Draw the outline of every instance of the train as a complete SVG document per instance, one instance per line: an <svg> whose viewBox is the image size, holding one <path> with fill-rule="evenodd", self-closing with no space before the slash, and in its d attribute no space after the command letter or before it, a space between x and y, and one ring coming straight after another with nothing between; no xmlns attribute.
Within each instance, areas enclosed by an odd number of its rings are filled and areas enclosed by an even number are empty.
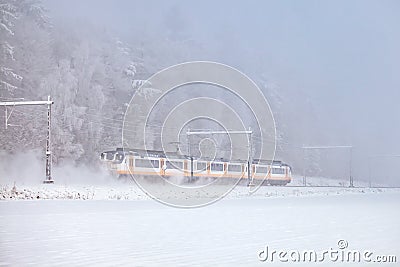
<svg viewBox="0 0 400 267"><path fill-rule="evenodd" d="M231 161L222 159L209 159L189 157L175 152L166 153L162 151L119 148L115 150L107 151L100 153L100 160L111 173L119 178L128 177L131 175L152 181L156 181L163 178L168 179L173 176L177 176L184 177L186 182L190 183L204 179L217 179L221 181L232 182L241 181L248 185L255 180L262 181L262 185L279 185L284 186L291 182L292 178L291 166L281 161L262 160L258 159L253 160L251 165L249 161Z"/></svg>

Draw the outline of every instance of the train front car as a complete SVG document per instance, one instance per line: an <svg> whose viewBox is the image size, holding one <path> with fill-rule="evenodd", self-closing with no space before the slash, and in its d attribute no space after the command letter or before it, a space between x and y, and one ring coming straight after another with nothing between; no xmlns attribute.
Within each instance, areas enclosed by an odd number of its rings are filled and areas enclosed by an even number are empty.
<svg viewBox="0 0 400 267"><path fill-rule="evenodd" d="M126 169L125 164L126 166L125 160L126 162L126 153L121 149L116 149L118 150L108 151L102 152L100 155L100 160L102 163L104 168L109 171L111 175L118 177L121 173L121 171Z"/></svg>
<svg viewBox="0 0 400 267"><path fill-rule="evenodd" d="M256 160L252 165L252 178L256 180L263 180L263 185L286 185L291 182L291 170L290 166L280 161L273 161L273 162L265 160Z"/></svg>
<svg viewBox="0 0 400 267"><path fill-rule="evenodd" d="M274 161L270 167L270 172L267 179L267 183L271 185L286 185L291 182L291 170L290 166L280 161Z"/></svg>

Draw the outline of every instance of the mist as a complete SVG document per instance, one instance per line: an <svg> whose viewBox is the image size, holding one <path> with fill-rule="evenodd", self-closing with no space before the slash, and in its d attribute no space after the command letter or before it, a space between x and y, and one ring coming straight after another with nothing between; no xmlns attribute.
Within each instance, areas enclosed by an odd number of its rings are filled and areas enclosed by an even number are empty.
<svg viewBox="0 0 400 267"><path fill-rule="evenodd" d="M324 266L352 266L356 263L384 263L395 266L400 259L400 181L397 167L400 163L400 0L276 0L220 1L156 0L0 0L0 266L7 266L133 266L255 266L259 264L308 266L319 261Z"/></svg>
<svg viewBox="0 0 400 267"><path fill-rule="evenodd" d="M14 185L18 188L20 186L29 186L42 184L45 179L45 164L44 153L39 149L35 149L19 153L6 153L2 152L0 155L0 160L2 167L0 170L0 185ZM86 165L79 165L71 161L66 161L57 165L52 168L52 176L60 186L83 185L117 185L121 183L102 166L98 165L90 167Z"/></svg>
<svg viewBox="0 0 400 267"><path fill-rule="evenodd" d="M400 4L396 1L250 1L245 2L219 1L106 1L48 0L41 2L51 23L51 30L46 31L50 39L38 38L47 42L53 51L48 57L59 65L61 76L74 68L83 70L82 78L74 74L64 84L77 84L63 90L52 80L28 83L25 88L40 84L41 91L30 95L42 96L50 91L61 97L70 97L76 106L66 113L68 101L56 113L80 118L56 123L58 128L55 132L57 142L56 161L93 161L102 150L115 148L120 142L119 137L124 107L134 92L129 80L119 78L111 82L107 80L107 68L92 71L90 66L97 66L100 58L109 58L114 69L119 68L124 69L129 63L120 55L111 55L118 49L112 45L117 40L124 45L117 48L130 52L129 60L136 63L135 80L147 79L157 71L174 64L195 60L210 60L230 65L247 74L260 87L270 104L275 117L278 134L278 140L276 157L289 163L297 174L301 174L305 168L302 146L353 145L352 163L354 179L366 180L370 173L371 161L390 165L381 172L374 171L376 181L390 178L393 183L397 181L390 164L398 165L400 158L388 158L376 156L400 154L400 107L397 102L400 98L400 77L397 72L400 67L400 19L398 15ZM349 151L320 151L311 153L320 168L309 169L310 175L347 176ZM65 95L64 91L77 87L81 91L87 87L87 96L98 95L100 99L83 104L84 100ZM107 115L115 121L107 121L107 128L95 129L98 117ZM111 101L104 88L111 83L115 94ZM73 62L74 67L62 67L63 62ZM101 114L93 111L101 101ZM96 71L105 76L104 81L96 76ZM62 36L71 36L66 43ZM94 74L90 80L83 77ZM82 56L77 51L87 51ZM70 129L66 134L65 123ZM24 78L29 82L35 79ZM101 95L92 93L102 91Z"/></svg>

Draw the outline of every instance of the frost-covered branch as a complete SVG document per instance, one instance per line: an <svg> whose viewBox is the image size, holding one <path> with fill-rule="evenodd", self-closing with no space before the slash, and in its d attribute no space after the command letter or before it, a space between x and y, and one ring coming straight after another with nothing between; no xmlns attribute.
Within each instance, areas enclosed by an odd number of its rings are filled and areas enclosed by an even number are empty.
<svg viewBox="0 0 400 267"><path fill-rule="evenodd" d="M0 23L0 26L7 32L11 35L14 35L14 33L6 24L2 23Z"/></svg>
<svg viewBox="0 0 400 267"><path fill-rule="evenodd" d="M10 3L3 3L5 4L0 4L0 24L1 28L11 35L14 35L14 30L13 32L12 28L14 25L11 20L16 20L17 18L17 10L16 6Z"/></svg>
<svg viewBox="0 0 400 267"><path fill-rule="evenodd" d="M0 83L2 86L3 87L9 92L10 92L18 88L18 87L11 84L5 81L1 80L0 79Z"/></svg>
<svg viewBox="0 0 400 267"><path fill-rule="evenodd" d="M135 64L131 62L129 66L125 69L124 73L128 76L133 78L136 74L137 71L136 68Z"/></svg>
<svg viewBox="0 0 400 267"><path fill-rule="evenodd" d="M6 77L10 77L10 76L15 79L15 80L20 81L24 78L23 77L15 73L11 68L1 67L0 68L0 72L4 74Z"/></svg>
<svg viewBox="0 0 400 267"><path fill-rule="evenodd" d="M8 42L5 42L2 44L3 48L3 52L6 56L7 57L13 60L14 61L15 61L14 54L14 47L10 46Z"/></svg>

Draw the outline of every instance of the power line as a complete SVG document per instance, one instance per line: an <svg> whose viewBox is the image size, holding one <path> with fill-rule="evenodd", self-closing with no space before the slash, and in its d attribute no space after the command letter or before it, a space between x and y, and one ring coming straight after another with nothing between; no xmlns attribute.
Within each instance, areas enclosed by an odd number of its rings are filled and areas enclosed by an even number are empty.
<svg viewBox="0 0 400 267"><path fill-rule="evenodd" d="M122 122L125 121L121 119L111 118L105 117L99 114L87 113L80 116L76 115L71 115L61 114L65 118L71 118L76 119L83 120L90 124L98 125L104 128L113 129L120 131L124 130L127 134L132 133L136 133L136 131L128 128L121 125L118 126L118 122ZM294 149L301 149L305 148L309 149L313 148L315 149L320 148L318 149L339 148L347 148L350 146L310 146L306 147L287 142L276 140L267 136L260 137L254 134L253 138L256 143L277 143L277 145L291 146ZM182 130L178 127L167 127L162 125L154 124L147 124L144 126L151 131L151 129L174 130ZM28 116L31 118L38 118L30 113L28 113L27 109L32 110L28 108L30 107L22 106L22 107L26 112L19 111L15 110L14 112ZM162 136L160 132L153 132L152 135L155 136ZM94 117L98 119L82 118L81 116ZM105 122L101 120L110 120L112 122ZM229 132L222 132L226 134L229 134Z"/></svg>
<svg viewBox="0 0 400 267"><path fill-rule="evenodd" d="M47 126L46 149L46 178L43 183L54 183L51 174L52 159L51 146L51 106L55 103L50 99L49 95L46 101L12 101L0 102L0 106L5 106L5 125L7 130L8 122L13 110L12 108L11 112L8 116L7 107L25 106L29 106L46 105L47 107Z"/></svg>

